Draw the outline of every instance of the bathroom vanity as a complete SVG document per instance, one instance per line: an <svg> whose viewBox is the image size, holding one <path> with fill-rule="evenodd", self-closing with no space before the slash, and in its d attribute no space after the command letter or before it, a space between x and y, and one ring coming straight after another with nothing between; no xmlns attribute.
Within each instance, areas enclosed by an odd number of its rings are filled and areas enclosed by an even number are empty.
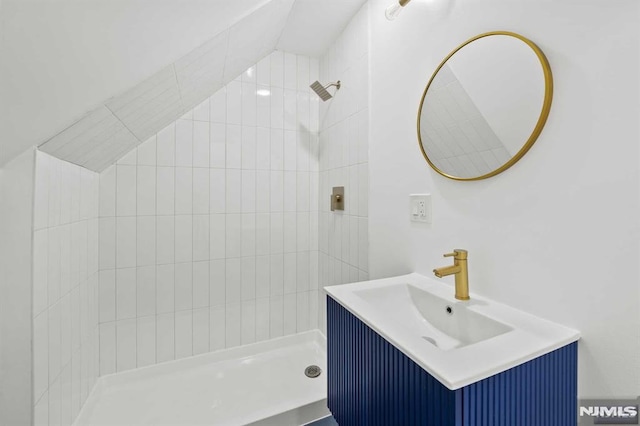
<svg viewBox="0 0 640 426"><path fill-rule="evenodd" d="M450 286L417 274L405 276L327 287L328 391L328 407L341 426L399 425L470 426L560 426L575 425L577 421L577 331L472 294L469 301L457 301Z"/></svg>

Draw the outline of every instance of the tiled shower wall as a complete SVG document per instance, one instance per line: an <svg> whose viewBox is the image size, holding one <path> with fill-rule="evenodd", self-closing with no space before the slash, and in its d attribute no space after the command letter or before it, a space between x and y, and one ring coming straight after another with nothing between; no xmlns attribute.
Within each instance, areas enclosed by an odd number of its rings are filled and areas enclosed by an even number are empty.
<svg viewBox="0 0 640 426"><path fill-rule="evenodd" d="M88 170L37 151L36 156L34 209L33 280L33 371L35 424L70 425L74 420L96 381L98 374L98 205L99 175Z"/></svg>
<svg viewBox="0 0 640 426"><path fill-rule="evenodd" d="M318 78L318 60L276 51L119 161L100 175L100 374L106 374L317 328L318 312L318 192L319 184L318 141L318 100L309 89L309 84Z"/></svg>
<svg viewBox="0 0 640 426"><path fill-rule="evenodd" d="M321 287L368 279L368 194L369 190L368 169L368 126L369 122L368 97L369 83L368 2L361 9L340 36L320 60L320 75L323 82L341 81L342 87L330 101L320 104L320 207L319 240L320 260L319 281ZM329 197L334 186L345 186L345 211L330 212ZM320 326L324 332L325 294L322 290L319 295L320 299Z"/></svg>

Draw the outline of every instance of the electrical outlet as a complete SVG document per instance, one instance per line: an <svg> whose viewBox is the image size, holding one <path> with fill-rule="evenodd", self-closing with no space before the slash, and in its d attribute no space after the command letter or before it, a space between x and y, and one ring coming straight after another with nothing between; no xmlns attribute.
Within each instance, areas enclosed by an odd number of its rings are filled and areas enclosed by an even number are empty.
<svg viewBox="0 0 640 426"><path fill-rule="evenodd" d="M409 198L410 200L410 219L412 222L431 223L431 198L430 194L410 194Z"/></svg>

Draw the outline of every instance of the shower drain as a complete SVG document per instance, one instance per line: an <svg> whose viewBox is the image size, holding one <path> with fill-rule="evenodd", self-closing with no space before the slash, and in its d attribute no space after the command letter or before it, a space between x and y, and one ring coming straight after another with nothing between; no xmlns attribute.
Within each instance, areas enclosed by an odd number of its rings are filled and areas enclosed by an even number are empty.
<svg viewBox="0 0 640 426"><path fill-rule="evenodd" d="M311 365L305 368L305 375L310 378L316 378L320 375L322 371L320 367L316 365Z"/></svg>

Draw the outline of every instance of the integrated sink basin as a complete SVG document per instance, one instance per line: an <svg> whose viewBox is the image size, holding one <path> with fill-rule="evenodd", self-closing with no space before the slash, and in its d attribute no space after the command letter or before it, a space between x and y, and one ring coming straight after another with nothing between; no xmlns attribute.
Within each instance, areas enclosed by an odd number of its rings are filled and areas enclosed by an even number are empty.
<svg viewBox="0 0 640 426"><path fill-rule="evenodd" d="M412 274L403 276L328 287L324 287L329 295L437 379L448 388L454 390L499 373L550 352L579 339L577 331L473 294L468 301L455 300L452 286L418 274Z"/></svg>
<svg viewBox="0 0 640 426"><path fill-rule="evenodd" d="M445 351L465 346L489 339L512 330L509 326L470 309L474 305L474 301L460 302L454 302L435 295L416 285L403 283L398 285L391 285L375 288L354 291L355 295L382 312L386 312L393 316L389 320L399 322L403 327L418 333L425 340Z"/></svg>

